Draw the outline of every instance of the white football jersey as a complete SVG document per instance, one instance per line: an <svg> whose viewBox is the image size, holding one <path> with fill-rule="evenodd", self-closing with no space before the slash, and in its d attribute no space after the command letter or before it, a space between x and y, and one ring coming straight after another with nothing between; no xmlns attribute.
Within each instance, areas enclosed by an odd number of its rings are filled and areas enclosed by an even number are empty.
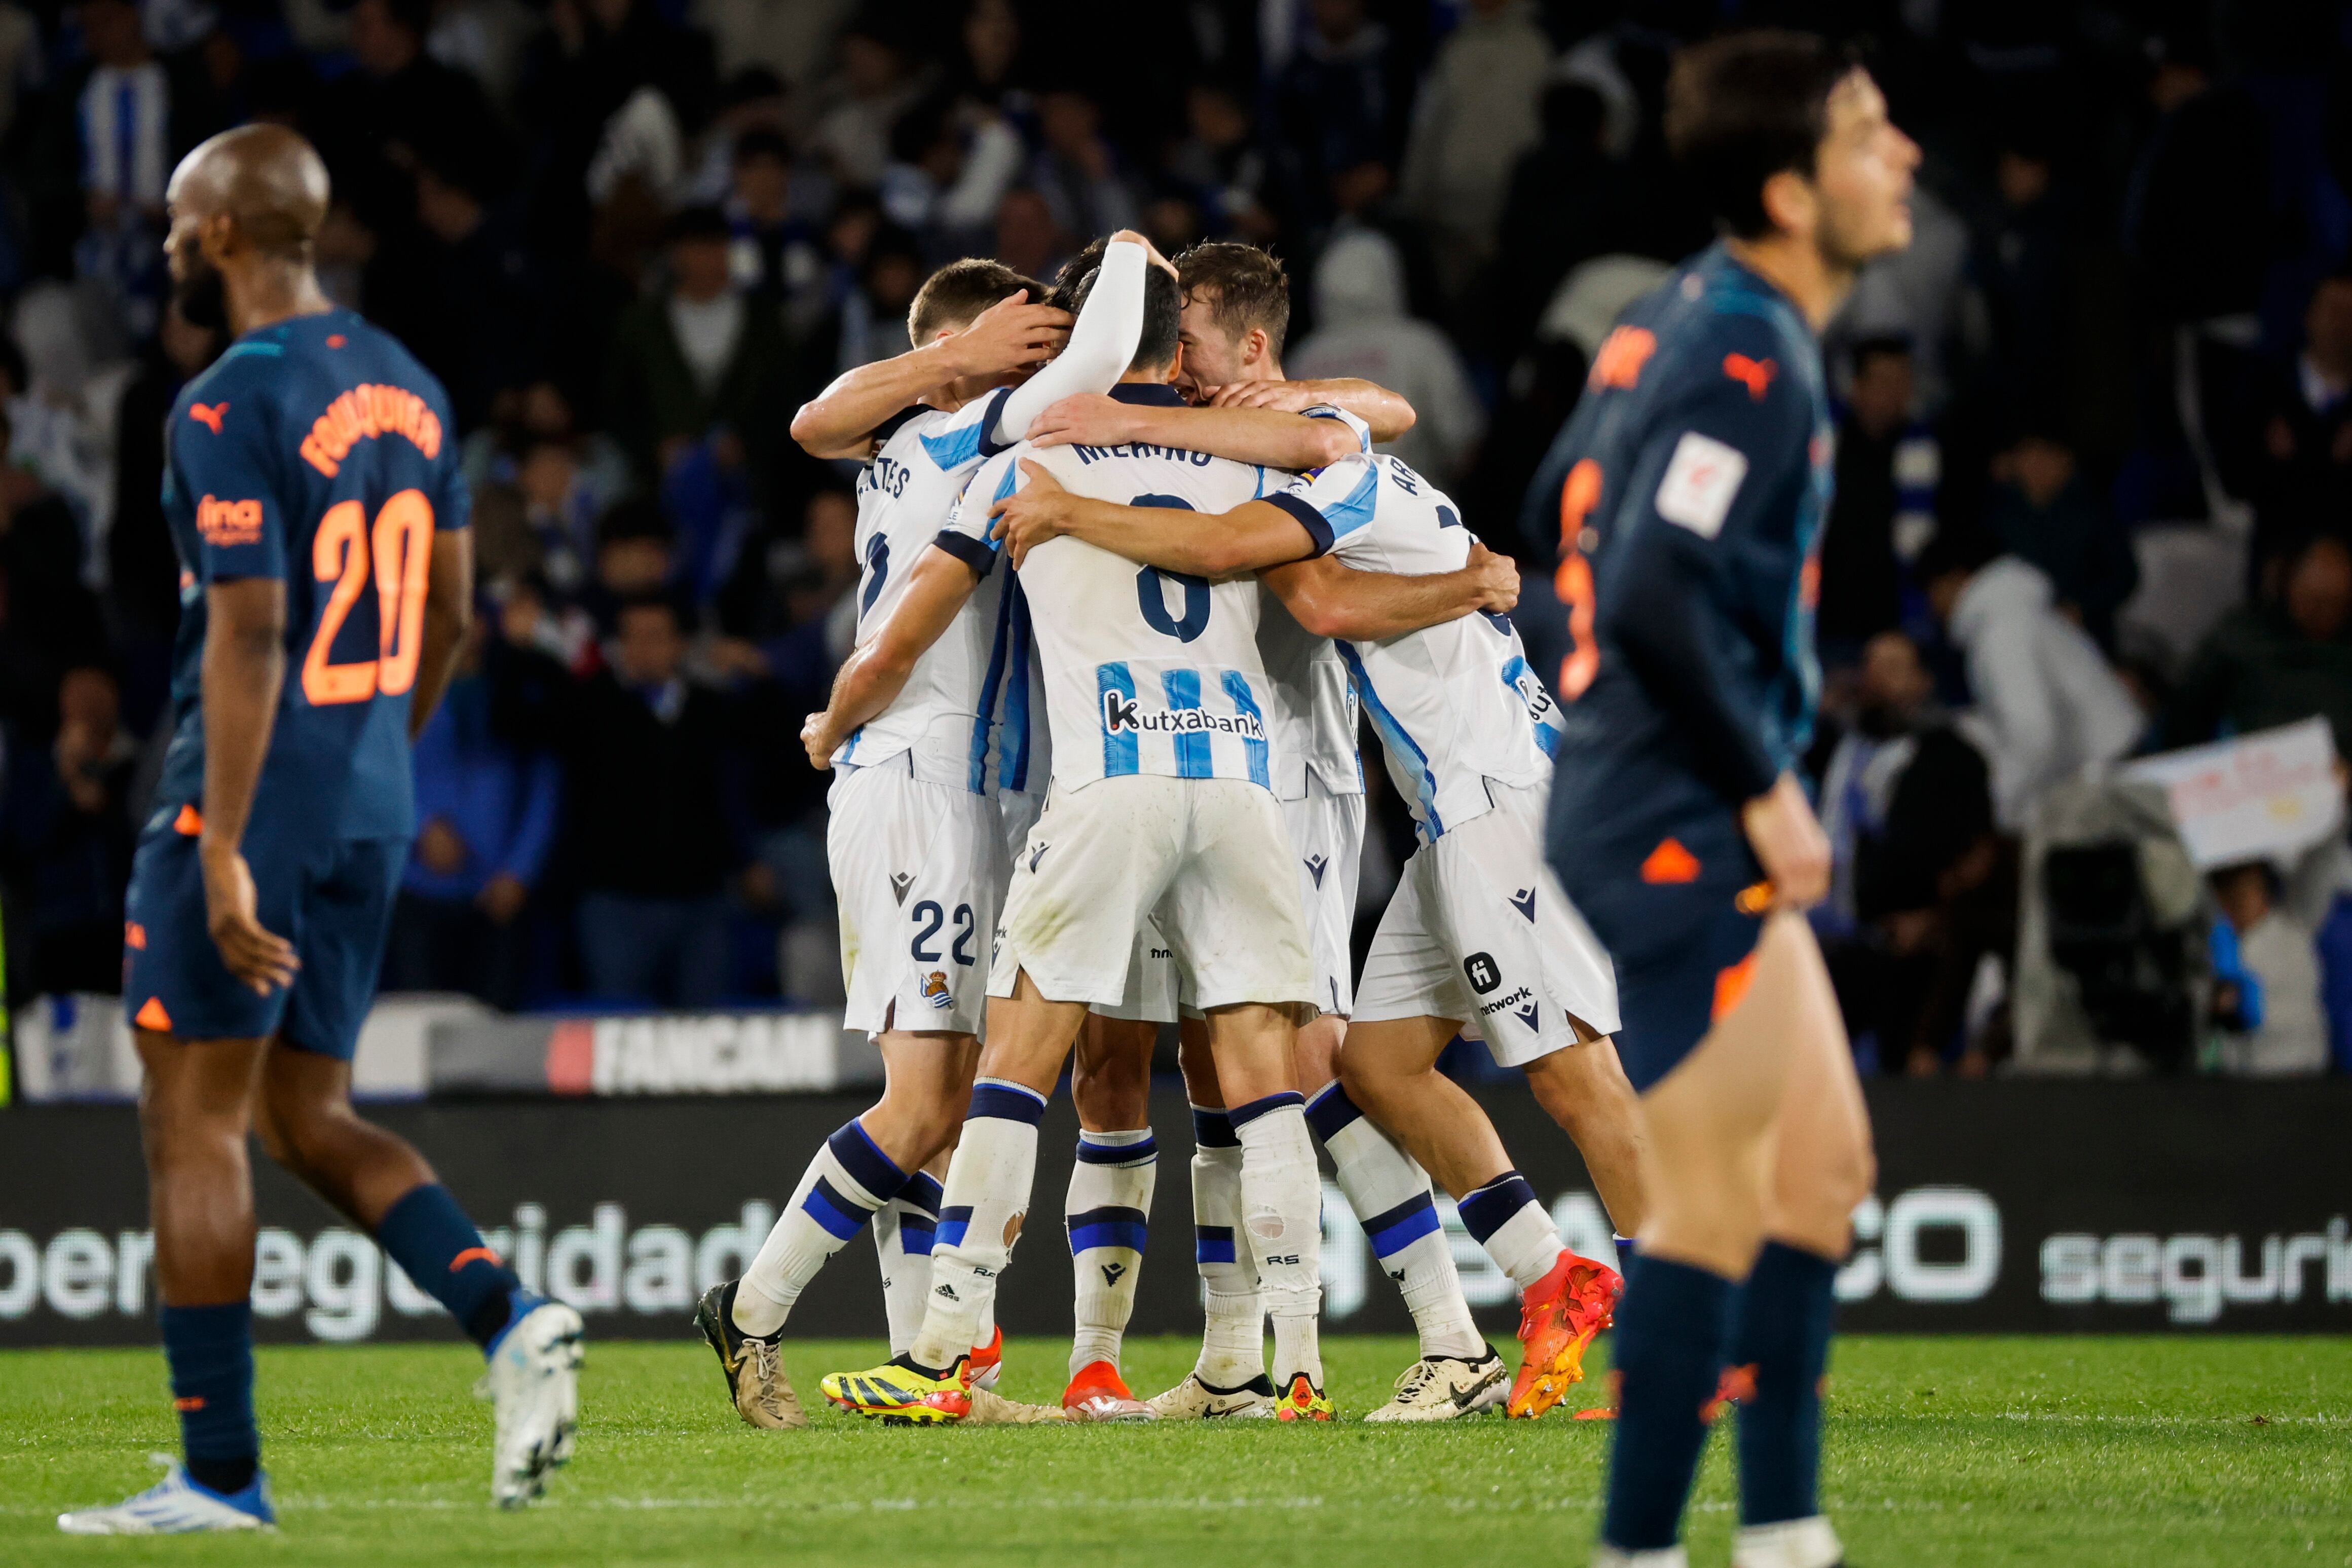
<svg viewBox="0 0 2352 1568"><path fill-rule="evenodd" d="M1358 694L1382 740L1391 777L1427 840L1492 808L1486 780L1530 788L1548 780L1559 733L1559 706L1528 665L1517 633L1507 616L1481 613L1385 640L1339 643ZM1457 570L1465 564L1473 541L1450 499L1393 456L1350 456L1268 499L1294 515L1346 565L1367 571L1417 576Z"/></svg>
<svg viewBox="0 0 2352 1568"><path fill-rule="evenodd" d="M1041 673L1055 786L1073 790L1105 777L1139 774L1244 780L1273 788L1278 711L1257 643L1263 590L1252 580L1217 584L1136 563L1076 539L1063 536L1031 551L1019 574ZM977 541L988 540L990 507L1021 485L1020 460L1035 460L1072 492L1133 504L1220 513L1264 494L1282 479L1263 468L1181 449L1146 446L1030 447L1025 443L987 462L968 487L949 530ZM1130 401L1174 399L1173 391L1128 383L1112 393ZM1013 742L1000 734L996 750L1004 753Z"/></svg>
<svg viewBox="0 0 2352 1568"><path fill-rule="evenodd" d="M857 644L867 643L887 618L916 561L937 539L967 482L983 461L1003 449L989 437L1010 389L997 389L952 412L919 407L891 429L856 482L858 511L855 547L862 566L857 591ZM991 660L1005 658L1011 616L1001 578L992 574L983 579L941 636L920 656L901 691L886 709L853 732L833 756L835 764L870 765L909 752L914 777L982 793L990 784Z"/></svg>
<svg viewBox="0 0 2352 1568"><path fill-rule="evenodd" d="M1279 708L1274 786L1278 798L1287 801L1304 798L1307 773L1313 773L1330 795L1355 795L1362 793L1361 766L1357 749L1358 709L1347 669L1332 640L1307 632L1271 590L1265 591L1258 642ZM1329 405L1305 410L1307 416L1339 420L1355 434L1361 452L1372 449L1369 427L1357 416Z"/></svg>

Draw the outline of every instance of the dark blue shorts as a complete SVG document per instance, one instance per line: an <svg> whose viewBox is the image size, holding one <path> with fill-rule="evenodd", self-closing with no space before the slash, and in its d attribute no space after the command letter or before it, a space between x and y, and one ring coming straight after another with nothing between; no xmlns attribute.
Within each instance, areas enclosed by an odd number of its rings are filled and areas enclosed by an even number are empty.
<svg viewBox="0 0 2352 1568"><path fill-rule="evenodd" d="M1637 1092L1646 1092L1683 1061L1741 994L1763 924L1752 858L1728 823L1694 823L1685 834L1662 836L1651 843L1580 844L1569 864L1554 863L1567 893L1614 959L1622 1025L1614 1038L1623 1068Z"/></svg>
<svg viewBox="0 0 2352 1568"><path fill-rule="evenodd" d="M134 1025L191 1040L279 1037L292 1046L349 1061L373 997L394 903L409 847L406 839L338 840L307 847L249 830L245 853L257 887L258 918L265 929L291 942L301 965L291 986L258 995L228 973L210 936L192 812L182 813L179 822L148 830L138 846L126 902L125 1004Z"/></svg>

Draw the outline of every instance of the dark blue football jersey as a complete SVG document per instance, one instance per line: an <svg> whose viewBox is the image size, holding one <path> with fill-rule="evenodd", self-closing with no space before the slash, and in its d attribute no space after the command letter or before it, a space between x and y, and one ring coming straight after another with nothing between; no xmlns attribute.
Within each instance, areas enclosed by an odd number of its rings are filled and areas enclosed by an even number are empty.
<svg viewBox="0 0 2352 1568"><path fill-rule="evenodd" d="M287 584L285 680L247 831L313 841L406 837L415 832L408 721L422 646L430 551L436 531L466 526L468 509L447 398L440 384L397 342L354 313L341 310L287 321L244 335L181 393L168 419L163 505L184 571L172 691L176 726L158 788L156 823L202 802L206 721L200 701L208 584L266 577Z"/></svg>
<svg viewBox="0 0 2352 1568"><path fill-rule="evenodd" d="M1551 843L1556 865L1591 840L1655 842L1704 817L1717 824L1794 764L1811 732L1820 682L1811 634L1817 553L1832 488L1831 428L1818 342L1789 299L1717 245L1689 261L1630 311L1596 354L1584 397L1542 470L1561 527L1560 595L1570 616L1570 651L1554 689L1567 700L1553 795Z"/></svg>

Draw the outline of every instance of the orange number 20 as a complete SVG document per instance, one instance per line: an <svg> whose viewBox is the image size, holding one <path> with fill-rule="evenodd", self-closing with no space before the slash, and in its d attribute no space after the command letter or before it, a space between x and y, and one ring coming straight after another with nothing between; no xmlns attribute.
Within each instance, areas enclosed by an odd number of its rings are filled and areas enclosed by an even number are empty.
<svg viewBox="0 0 2352 1568"><path fill-rule="evenodd" d="M1558 684L1562 700L1575 700L1590 687L1598 673L1600 655L1595 630L1595 590L1590 563L1580 543L1586 516L1600 499L1602 476L1599 465L1590 458L1580 460L1566 477L1561 494L1559 562L1555 579L1555 593L1568 612L1571 647L1562 663Z"/></svg>
<svg viewBox="0 0 2352 1568"><path fill-rule="evenodd" d="M378 513L371 531L359 500L338 501L322 517L314 540L312 566L317 582L333 584L301 670L302 692L314 707L365 700L377 694L400 695L412 687L421 657L422 628L434 524L432 506L421 491L411 488L391 497ZM333 642L369 582L372 563L379 607L379 658L341 664L330 662Z"/></svg>

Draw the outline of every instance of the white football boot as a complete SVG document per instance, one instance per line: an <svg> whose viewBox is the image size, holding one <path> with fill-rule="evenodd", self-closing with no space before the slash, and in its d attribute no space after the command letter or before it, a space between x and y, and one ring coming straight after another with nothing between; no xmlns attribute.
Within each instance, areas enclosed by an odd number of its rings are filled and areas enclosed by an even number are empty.
<svg viewBox="0 0 2352 1568"><path fill-rule="evenodd" d="M1196 1369L1176 1386L1144 1403L1158 1420L1231 1417L1272 1419L1276 1403L1273 1384L1264 1373L1234 1388L1218 1388L1204 1382Z"/></svg>
<svg viewBox="0 0 2352 1568"><path fill-rule="evenodd" d="M572 1458L577 1421L577 1372L583 1358L583 1322L575 1310L555 1301L541 1301L508 1328L498 1342L476 1394L497 1403L492 1493L500 1508L518 1508L543 1493L547 1472Z"/></svg>
<svg viewBox="0 0 2352 1568"><path fill-rule="evenodd" d="M179 1463L163 1455L152 1455L151 1460L167 1467L166 1477L155 1486L111 1507L68 1512L58 1515L58 1527L65 1532L84 1535L146 1535L237 1530L274 1530L276 1526L266 1475L257 1471L251 1484L236 1494L218 1494L193 1481Z"/></svg>
<svg viewBox="0 0 2352 1568"><path fill-rule="evenodd" d="M1391 1401L1364 1416L1368 1422L1422 1422L1445 1420L1501 1405L1509 1394L1509 1371L1500 1356L1490 1348L1483 1358L1475 1361L1458 1357L1425 1356L1412 1363L1396 1379Z"/></svg>

